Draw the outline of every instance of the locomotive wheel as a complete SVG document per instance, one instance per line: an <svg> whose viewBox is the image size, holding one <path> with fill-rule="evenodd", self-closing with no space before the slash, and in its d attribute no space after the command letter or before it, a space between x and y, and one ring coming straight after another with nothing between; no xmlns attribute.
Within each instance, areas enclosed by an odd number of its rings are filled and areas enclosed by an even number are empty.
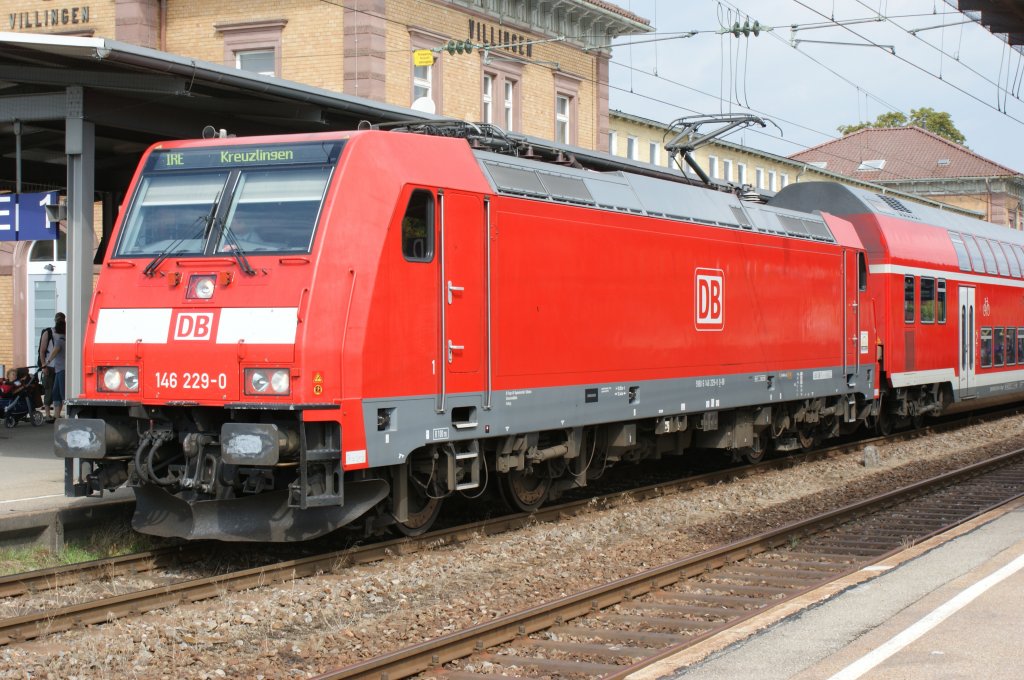
<svg viewBox="0 0 1024 680"><path fill-rule="evenodd" d="M817 445L818 441L817 435L812 430L798 430L797 435L799 443L803 449L810 449Z"/></svg>
<svg viewBox="0 0 1024 680"><path fill-rule="evenodd" d="M879 413L876 420L876 430L879 435L886 436L891 435L894 429L895 420L894 416L885 409L884 402L882 408Z"/></svg>
<svg viewBox="0 0 1024 680"><path fill-rule="evenodd" d="M756 464L763 460L767 449L767 438L763 432L754 435L751 447L745 447L739 450L744 459L750 464Z"/></svg>
<svg viewBox="0 0 1024 680"><path fill-rule="evenodd" d="M552 480L548 477L544 477L518 470L513 470L508 473L500 476L499 488L504 499L509 506L523 512L533 512L547 499Z"/></svg>
<svg viewBox="0 0 1024 680"><path fill-rule="evenodd" d="M394 525L397 532L405 536L411 537L420 535L428 531L437 519L441 509L443 498L433 494L429 479L418 479L411 464L405 466L408 476L408 519L404 522L396 521Z"/></svg>

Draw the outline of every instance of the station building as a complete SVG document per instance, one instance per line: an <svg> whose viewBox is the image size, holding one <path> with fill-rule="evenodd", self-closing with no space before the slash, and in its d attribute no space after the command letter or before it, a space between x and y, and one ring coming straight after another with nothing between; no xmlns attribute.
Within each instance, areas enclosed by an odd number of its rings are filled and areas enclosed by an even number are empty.
<svg viewBox="0 0 1024 680"><path fill-rule="evenodd" d="M358 106L366 119L376 123L373 103L388 111L387 121L401 111L492 123L510 131L603 152L608 136L608 67L613 37L653 31L650 21L606 0L361 0L357 3L328 0L183 0L97 0L75 3L58 0L0 0L1 29L17 35L99 38L130 46L133 62L147 61L173 65L188 96L187 60L213 81L226 80L224 68L253 76L245 86L250 93L280 91L279 83L292 82L321 91L366 101L372 106ZM0 244L0 366L34 365L38 330L52 323L53 313L67 308L64 298L67 247L62 234L60 240ZM200 135L204 122L242 135L324 129L335 122L319 115L301 88L295 88L296 120L282 121L281 103L262 105L249 100L219 102L203 115L185 106L179 114L151 115L161 91L151 93L145 105L107 113L112 121L119 117L127 129L123 139L107 130L106 151L136 158L147 144L162 138ZM33 148L28 134L22 191L62 190L66 182L52 169L62 161L61 152ZM91 220L95 232L94 249L103 242L123 195L109 185ZM53 70L1 66L4 80L22 78L25 92L60 83ZM97 68L86 73L101 89L125 74L104 74ZM15 191L12 162L0 174L0 191ZM0 137L13 138L14 118L0 120ZM0 145L0 161L14 158L13 143ZM125 189L127 181L107 170L106 180ZM149 116L155 131L148 136L139 134ZM188 130L174 130L174 123L191 121ZM23 110L15 102L8 110Z"/></svg>

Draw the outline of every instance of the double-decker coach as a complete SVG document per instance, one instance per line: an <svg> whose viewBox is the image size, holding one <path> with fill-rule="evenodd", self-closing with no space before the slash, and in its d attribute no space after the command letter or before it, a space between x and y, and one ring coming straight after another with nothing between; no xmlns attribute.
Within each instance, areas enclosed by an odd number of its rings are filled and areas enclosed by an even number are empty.
<svg viewBox="0 0 1024 680"><path fill-rule="evenodd" d="M878 328L878 358L885 392L878 413L878 424L883 433L904 421L918 422L923 416L960 411L1019 399L1024 388L1024 237L1018 232L975 219L889 196L833 183L816 182L789 186L772 199L771 204L798 210L822 209L852 222L871 261L867 296Z"/></svg>

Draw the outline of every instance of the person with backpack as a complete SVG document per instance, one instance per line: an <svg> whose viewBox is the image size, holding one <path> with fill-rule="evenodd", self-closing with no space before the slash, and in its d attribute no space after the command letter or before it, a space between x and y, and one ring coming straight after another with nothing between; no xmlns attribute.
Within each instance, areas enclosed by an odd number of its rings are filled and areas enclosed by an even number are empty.
<svg viewBox="0 0 1024 680"><path fill-rule="evenodd" d="M55 349L57 331L56 326L64 327L66 322L64 313L58 312L54 319L54 327L50 327L43 330L40 336L38 352L39 364L42 373L44 417L51 422L53 418L51 411L53 401L52 397L56 375L55 367L48 361L50 353Z"/></svg>

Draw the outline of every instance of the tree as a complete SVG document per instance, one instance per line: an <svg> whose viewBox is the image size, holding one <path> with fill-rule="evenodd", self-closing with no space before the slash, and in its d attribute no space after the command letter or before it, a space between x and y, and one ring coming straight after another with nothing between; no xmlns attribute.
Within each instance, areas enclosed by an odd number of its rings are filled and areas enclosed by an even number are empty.
<svg viewBox="0 0 1024 680"><path fill-rule="evenodd" d="M917 126L961 145L965 145L965 136L957 129L949 113L937 111L929 107L923 107L915 109L911 109L909 118L901 112L886 112L879 115L874 122L863 122L856 124L838 126L838 131L844 136L868 127L896 127Z"/></svg>

